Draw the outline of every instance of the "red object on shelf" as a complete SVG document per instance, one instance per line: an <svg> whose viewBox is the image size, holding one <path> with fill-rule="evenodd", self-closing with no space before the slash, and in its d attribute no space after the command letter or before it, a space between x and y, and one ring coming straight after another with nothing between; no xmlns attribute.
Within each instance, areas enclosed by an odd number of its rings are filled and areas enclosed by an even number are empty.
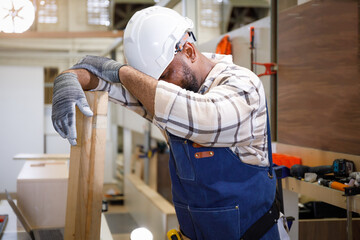
<svg viewBox="0 0 360 240"><path fill-rule="evenodd" d="M273 67L277 65L274 63L261 63L253 62L253 64L265 66L265 68L266 68L264 73L257 75L260 77L266 75L272 75L277 73L276 70L273 70Z"/></svg>
<svg viewBox="0 0 360 240"><path fill-rule="evenodd" d="M281 165L285 166L290 169L291 167L292 166L296 164L301 164L301 158L295 156L285 155L287 154L272 153L273 161L274 164L281 166Z"/></svg>

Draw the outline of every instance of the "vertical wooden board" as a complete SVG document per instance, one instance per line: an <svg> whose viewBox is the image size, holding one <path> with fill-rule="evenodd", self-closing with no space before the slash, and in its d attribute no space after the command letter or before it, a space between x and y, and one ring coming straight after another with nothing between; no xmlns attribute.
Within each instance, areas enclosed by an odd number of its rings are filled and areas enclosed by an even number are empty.
<svg viewBox="0 0 360 240"><path fill-rule="evenodd" d="M65 231L65 240L76 240L91 239L96 240L100 239L101 214L102 204L102 193L104 170L105 149L106 137L106 120L108 98L107 92L85 92L87 100L94 114L93 117L84 117L81 112L77 109L77 129L78 133L77 146L71 147L70 166L71 181L69 178L69 185L75 186L68 193L68 201Z"/></svg>
<svg viewBox="0 0 360 240"><path fill-rule="evenodd" d="M88 195L89 189L92 185L89 183L89 179L93 173L90 170L91 146L91 138L93 133L92 124L93 118L97 116L94 113L94 116L90 118L84 116L82 125L83 129L82 138L81 149L81 153L79 173L79 188L78 192L77 213L78 211L76 222L78 229L76 229L76 239L86 239L86 223L88 216L88 210L87 210L89 203L91 200ZM92 99L87 98L91 109L96 109L96 105Z"/></svg>
<svg viewBox="0 0 360 240"><path fill-rule="evenodd" d="M149 162L149 187L155 191L159 190L157 189L158 185L157 187L158 169L158 152L156 152L150 157Z"/></svg>
<svg viewBox="0 0 360 240"><path fill-rule="evenodd" d="M79 184L79 175L81 150L83 129L81 125L84 117L77 108L76 110L77 136L77 146L71 146L69 169L68 192L67 197L66 218L64 235L64 239L71 240L75 239L75 230L77 214L77 208Z"/></svg>
<svg viewBox="0 0 360 240"><path fill-rule="evenodd" d="M104 161L106 142L106 125L102 124L98 125L92 125L100 127L93 129L92 141L91 150L91 171L92 175L89 180L89 186L91 187L89 190L89 198L91 201L88 205L88 212L89 216L87 224L87 228L92 230L87 239L97 239L100 235L100 228L96 227L101 225L101 221L102 192L103 187L104 169ZM100 115L96 116L99 117Z"/></svg>
<svg viewBox="0 0 360 240"><path fill-rule="evenodd" d="M360 58L358 54L359 42L359 13L358 0L337 1L333 0L326 0L322 1L312 1L284 11L279 14L278 61L278 142L294 145L309 147L330 151L360 155L359 145L360 139Z"/></svg>

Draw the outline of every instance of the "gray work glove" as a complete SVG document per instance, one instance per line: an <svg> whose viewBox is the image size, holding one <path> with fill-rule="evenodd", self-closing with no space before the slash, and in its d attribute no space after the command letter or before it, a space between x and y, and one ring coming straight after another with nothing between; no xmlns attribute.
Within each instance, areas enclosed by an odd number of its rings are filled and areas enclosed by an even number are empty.
<svg viewBox="0 0 360 240"><path fill-rule="evenodd" d="M126 65L115 61L109 58L104 57L87 55L71 68L72 69L85 69L87 70L98 77L106 81L114 83L118 83L120 82L119 75L119 70L122 66Z"/></svg>
<svg viewBox="0 0 360 240"><path fill-rule="evenodd" d="M85 116L90 117L94 115L90 108L87 102L85 95L79 82L76 74L67 72L59 75L55 78L54 83L53 93L52 110L52 119L53 125L55 129L63 138L67 138L71 145L76 145L76 139L75 108L76 104Z"/></svg>

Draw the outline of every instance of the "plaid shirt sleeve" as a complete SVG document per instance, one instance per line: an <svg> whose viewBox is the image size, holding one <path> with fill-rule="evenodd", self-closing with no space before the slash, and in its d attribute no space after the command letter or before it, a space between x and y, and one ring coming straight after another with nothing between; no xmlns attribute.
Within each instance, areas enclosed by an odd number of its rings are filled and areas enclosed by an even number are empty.
<svg viewBox="0 0 360 240"><path fill-rule="evenodd" d="M177 136L191 140L205 146L220 147L229 147L245 162L258 165L268 165L266 141L266 105L264 89L261 82L257 76L249 70L232 64L218 63L211 71L198 93L187 91L175 85L162 81L159 82L156 92L155 103L155 112L154 123L163 130L165 130Z"/></svg>
<svg viewBox="0 0 360 240"><path fill-rule="evenodd" d="M92 91L107 91L109 94L109 99L110 101L121 105L126 107L140 115L150 121L152 121L152 117L147 111L143 105L120 83L112 83L106 82L106 81L99 78L99 82L98 86Z"/></svg>

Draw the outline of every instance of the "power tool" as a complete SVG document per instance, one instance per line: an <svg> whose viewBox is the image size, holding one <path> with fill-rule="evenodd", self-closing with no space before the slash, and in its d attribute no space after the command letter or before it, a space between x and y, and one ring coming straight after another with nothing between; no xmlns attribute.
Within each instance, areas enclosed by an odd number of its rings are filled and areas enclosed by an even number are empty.
<svg viewBox="0 0 360 240"><path fill-rule="evenodd" d="M335 159L332 165L327 165L312 167L296 164L291 167L290 171L290 175L291 175L297 178L304 178L305 173L315 173L319 176L323 176L327 174L333 173L335 178L339 178L348 177L350 173L351 173L355 171L355 167L354 162L349 160L343 159Z"/></svg>

